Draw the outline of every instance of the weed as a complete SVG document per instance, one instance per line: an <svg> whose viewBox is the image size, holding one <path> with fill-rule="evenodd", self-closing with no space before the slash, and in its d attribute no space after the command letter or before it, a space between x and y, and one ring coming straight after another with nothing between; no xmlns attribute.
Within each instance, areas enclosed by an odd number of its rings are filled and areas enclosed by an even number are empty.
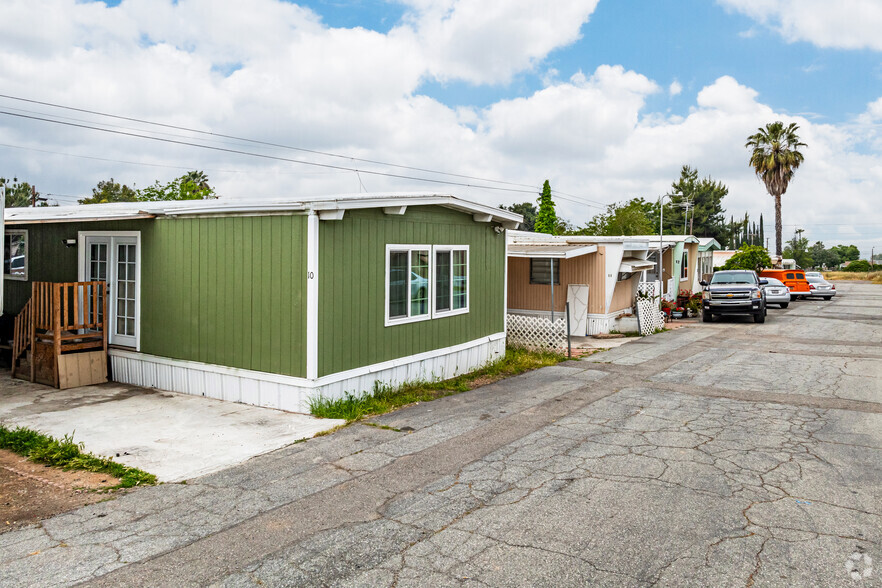
<svg viewBox="0 0 882 588"><path fill-rule="evenodd" d="M369 423L363 423L364 425L373 427L385 430L390 430L396 432L401 432L401 429L395 428L390 426L377 423L367 422Z"/></svg>
<svg viewBox="0 0 882 588"><path fill-rule="evenodd" d="M317 417L344 419L348 422L358 421L368 416L387 413L403 406L415 403L428 401L462 392L528 371L555 364L566 359L563 355L549 352L533 352L522 349L509 347L506 352L505 356L473 372L443 381L423 381L407 383L397 387L375 381L373 390L362 394L346 393L342 398L334 399L316 397L309 399L310 412Z"/></svg>
<svg viewBox="0 0 882 588"><path fill-rule="evenodd" d="M108 474L121 480L117 487L127 488L142 485L152 485L156 483L156 476L115 462L109 459L82 452L83 444L75 444L71 435L66 435L60 440L24 427L12 429L0 424L0 447L26 457L32 461L69 470L83 470Z"/></svg>

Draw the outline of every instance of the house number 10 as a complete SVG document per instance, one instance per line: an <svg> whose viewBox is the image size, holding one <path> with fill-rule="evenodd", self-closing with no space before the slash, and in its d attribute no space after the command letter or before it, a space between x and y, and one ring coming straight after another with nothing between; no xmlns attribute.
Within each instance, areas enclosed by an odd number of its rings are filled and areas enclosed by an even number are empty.
<svg viewBox="0 0 882 588"><path fill-rule="evenodd" d="M312 271L308 271L307 274L307 278L310 279L314 279L314 272Z"/></svg>

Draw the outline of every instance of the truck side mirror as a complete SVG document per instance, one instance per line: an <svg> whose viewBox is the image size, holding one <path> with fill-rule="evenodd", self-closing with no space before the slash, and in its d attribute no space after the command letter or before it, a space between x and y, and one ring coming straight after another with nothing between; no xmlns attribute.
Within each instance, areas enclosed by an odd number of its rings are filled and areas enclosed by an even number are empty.
<svg viewBox="0 0 882 588"><path fill-rule="evenodd" d="M704 280L700 280L702 281L699 281L699 286L700 284L703 288L704 287L708 286L708 282Z"/></svg>

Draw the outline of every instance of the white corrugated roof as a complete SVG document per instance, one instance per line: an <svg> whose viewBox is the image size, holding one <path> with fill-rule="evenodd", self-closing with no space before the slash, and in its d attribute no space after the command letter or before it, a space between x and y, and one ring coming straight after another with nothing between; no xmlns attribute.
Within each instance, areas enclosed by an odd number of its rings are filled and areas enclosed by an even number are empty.
<svg viewBox="0 0 882 588"><path fill-rule="evenodd" d="M596 252L598 247L596 245L574 244L509 244L507 250L509 256L514 257L543 258L561 258L568 259Z"/></svg>
<svg viewBox="0 0 882 588"><path fill-rule="evenodd" d="M261 198L243 199L221 198L208 200L114 203L50 207L6 208L5 213L6 223L11 225L50 222L94 221L172 216L226 214L231 215L282 212L324 212L364 208L386 208L393 209L409 206L436 205L475 215L476 220L499 222L511 229L523 220L521 215L506 210L461 199L448 194L426 193L377 193L373 194L357 194L291 199L276 199Z"/></svg>

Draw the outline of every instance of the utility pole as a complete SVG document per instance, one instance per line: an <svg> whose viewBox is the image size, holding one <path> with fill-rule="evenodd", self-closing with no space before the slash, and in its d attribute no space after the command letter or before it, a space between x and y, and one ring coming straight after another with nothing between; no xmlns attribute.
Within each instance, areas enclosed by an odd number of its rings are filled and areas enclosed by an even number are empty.
<svg viewBox="0 0 882 588"><path fill-rule="evenodd" d="M48 199L42 197L38 197L38 193L37 193L35 185L31 185L31 207L36 207L37 202L44 202Z"/></svg>

